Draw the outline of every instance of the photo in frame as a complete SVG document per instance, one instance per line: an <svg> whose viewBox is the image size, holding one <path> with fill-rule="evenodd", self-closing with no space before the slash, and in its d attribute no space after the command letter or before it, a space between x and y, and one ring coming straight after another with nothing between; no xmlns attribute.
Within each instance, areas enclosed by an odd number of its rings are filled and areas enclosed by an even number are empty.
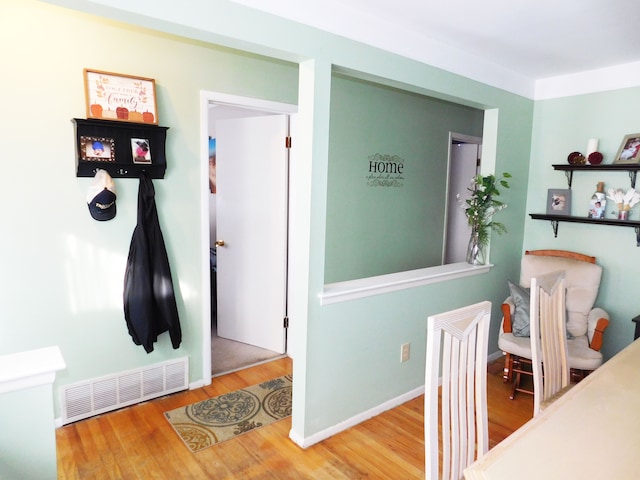
<svg viewBox="0 0 640 480"><path fill-rule="evenodd" d="M80 136L80 156L82 160L89 161L94 161L115 162L115 142L113 138L86 136Z"/></svg>
<svg viewBox="0 0 640 480"><path fill-rule="evenodd" d="M150 164L152 163L150 147L150 143L148 139L136 138L131 138L131 149L132 153L133 163L140 164Z"/></svg>
<svg viewBox="0 0 640 480"><path fill-rule="evenodd" d="M606 195L604 191L604 183L599 181L597 190L591 197L589 201L587 218L600 219L605 218L606 202Z"/></svg>
<svg viewBox="0 0 640 480"><path fill-rule="evenodd" d="M548 189L547 200L547 206L546 213L549 215L570 215L571 207L571 189Z"/></svg>
<svg viewBox="0 0 640 480"><path fill-rule="evenodd" d="M84 81L87 118L150 124L157 125L158 121L155 83L154 79L88 69L84 69Z"/></svg>
<svg viewBox="0 0 640 480"><path fill-rule="evenodd" d="M625 135L621 144L615 157L614 164L640 164L640 133L631 134Z"/></svg>

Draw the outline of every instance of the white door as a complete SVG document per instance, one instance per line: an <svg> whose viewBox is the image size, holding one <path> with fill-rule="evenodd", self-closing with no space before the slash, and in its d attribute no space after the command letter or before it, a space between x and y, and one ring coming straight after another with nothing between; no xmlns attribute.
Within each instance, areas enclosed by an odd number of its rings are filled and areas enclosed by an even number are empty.
<svg viewBox="0 0 640 480"><path fill-rule="evenodd" d="M471 232L464 210L460 206L455 195L460 194L463 201L471 195L468 189L471 185L471 180L478 172L479 144L456 144L450 147L449 179L447 203L448 207L446 234L446 242L444 264L462 262L466 261L466 253Z"/></svg>
<svg viewBox="0 0 640 480"><path fill-rule="evenodd" d="M216 121L217 204L217 328L219 336L281 353L285 353L285 338L284 319L286 310L288 155L285 141L288 131L288 115L271 115L265 116Z"/></svg>

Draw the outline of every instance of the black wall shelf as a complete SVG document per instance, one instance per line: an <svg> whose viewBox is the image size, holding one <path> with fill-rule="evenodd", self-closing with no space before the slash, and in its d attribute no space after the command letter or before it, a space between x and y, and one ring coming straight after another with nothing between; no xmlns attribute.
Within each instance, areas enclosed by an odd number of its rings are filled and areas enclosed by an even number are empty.
<svg viewBox="0 0 640 480"><path fill-rule="evenodd" d="M97 169L104 169L114 178L139 178L140 172L145 171L152 179L159 179L164 178L166 167L165 147L167 127L148 124L117 121L86 119L71 119L75 127L76 157L76 172L78 177L93 177ZM135 154L136 141L145 141L148 145L148 158L139 157L136 161ZM100 142L105 148L103 156L96 155L92 148L95 141Z"/></svg>
<svg viewBox="0 0 640 480"><path fill-rule="evenodd" d="M592 165L588 164L582 165L560 164L551 165L555 170L564 171L568 181L568 187L571 188L573 175L573 171L626 171L629 175L631 183L631 188L635 188L636 179L637 173L640 169L640 165L636 164L606 164Z"/></svg>
<svg viewBox="0 0 640 480"><path fill-rule="evenodd" d="M557 237L559 222L593 224L621 227L629 227L635 229L636 237L636 245L640 247L640 221L612 219L599 219L566 215L546 214L529 214L532 219L537 220L546 220L550 221L554 232L554 237ZM635 188L636 179L637 173L640 169L640 164L616 164L594 165L587 164L583 165L561 164L555 164L551 166L558 171L564 171L568 181L568 186L571 190L573 171L624 171L628 172L631 182L631 188Z"/></svg>
<svg viewBox="0 0 640 480"><path fill-rule="evenodd" d="M611 219L596 219L584 217L579 217L564 215L538 214L529 214L532 219L539 220L547 220L551 222L554 233L554 237L557 237L558 225L560 222L594 224L622 227L629 227L635 229L636 237L636 245L640 247L640 221Z"/></svg>

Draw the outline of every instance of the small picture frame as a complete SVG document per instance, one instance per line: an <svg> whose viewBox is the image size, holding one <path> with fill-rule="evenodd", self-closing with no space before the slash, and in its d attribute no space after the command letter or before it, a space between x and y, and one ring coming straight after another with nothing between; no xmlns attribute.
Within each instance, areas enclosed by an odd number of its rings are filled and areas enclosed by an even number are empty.
<svg viewBox="0 0 640 480"><path fill-rule="evenodd" d="M113 138L86 136L80 136L80 156L82 160L88 161L92 161L115 162L115 142Z"/></svg>
<svg viewBox="0 0 640 480"><path fill-rule="evenodd" d="M150 143L148 139L138 138L131 138L131 148L133 163L138 164L152 164L151 154Z"/></svg>
<svg viewBox="0 0 640 480"><path fill-rule="evenodd" d="M614 160L614 164L640 164L640 133L631 134L625 135Z"/></svg>
<svg viewBox="0 0 640 480"><path fill-rule="evenodd" d="M546 214L551 215L570 215L571 207L571 189L548 189Z"/></svg>
<svg viewBox="0 0 640 480"><path fill-rule="evenodd" d="M600 192L598 191L593 194L589 202L588 211L587 217L594 219L605 219L606 203L606 197L604 192Z"/></svg>
<svg viewBox="0 0 640 480"><path fill-rule="evenodd" d="M88 69L84 68L85 99L86 103L86 114L88 119L100 119L158 125L158 120L155 81L154 79Z"/></svg>

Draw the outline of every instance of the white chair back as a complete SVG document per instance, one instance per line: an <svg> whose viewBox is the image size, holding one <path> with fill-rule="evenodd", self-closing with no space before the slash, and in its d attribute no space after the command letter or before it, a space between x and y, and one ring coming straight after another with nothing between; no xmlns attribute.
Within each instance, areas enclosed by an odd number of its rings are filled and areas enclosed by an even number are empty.
<svg viewBox="0 0 640 480"><path fill-rule="evenodd" d="M540 413L545 403L548 403L570 384L567 347L565 275L563 271L557 271L531 278L530 307L530 332L534 389L534 416Z"/></svg>
<svg viewBox="0 0 640 480"><path fill-rule="evenodd" d="M425 455L427 480L446 479L462 479L464 468L488 450L488 430L486 389L488 336L491 311L491 302L485 301L473 305L428 317L427 335L425 391ZM438 387L439 374L441 378L441 408L439 408ZM442 466L439 465L439 447L442 452ZM438 435L440 421L442 436ZM438 476L440 470L443 476Z"/></svg>

